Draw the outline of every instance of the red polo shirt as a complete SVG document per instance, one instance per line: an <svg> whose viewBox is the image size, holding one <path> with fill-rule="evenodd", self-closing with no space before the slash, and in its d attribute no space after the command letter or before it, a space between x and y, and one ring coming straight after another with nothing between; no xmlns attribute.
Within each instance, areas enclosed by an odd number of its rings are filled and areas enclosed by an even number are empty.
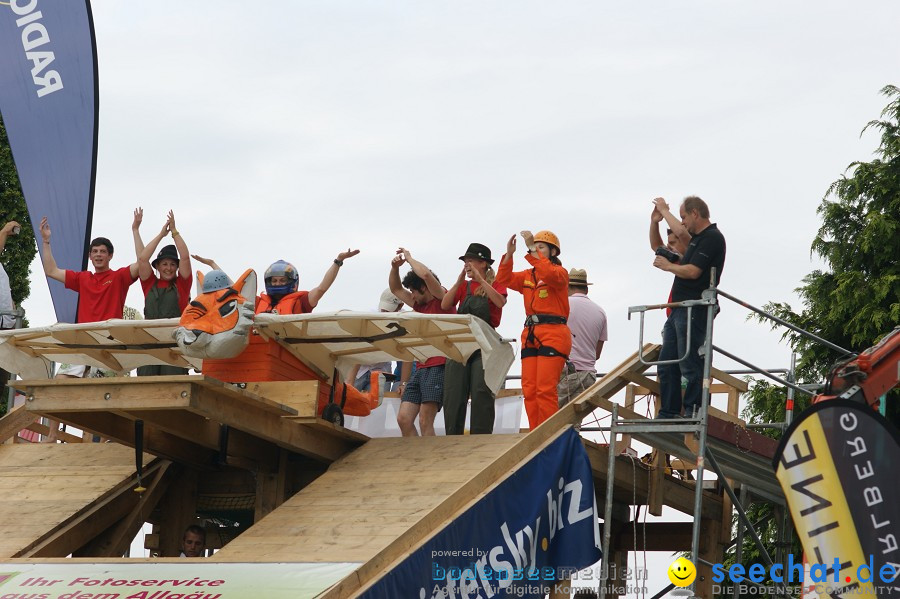
<svg viewBox="0 0 900 599"><path fill-rule="evenodd" d="M108 270L101 273L93 273L89 271L76 271L66 270L65 281L65 287L79 293L79 301L76 321L79 323L98 322L110 319L122 319L128 288L137 278L131 278L130 267L127 266L116 270Z"/></svg>

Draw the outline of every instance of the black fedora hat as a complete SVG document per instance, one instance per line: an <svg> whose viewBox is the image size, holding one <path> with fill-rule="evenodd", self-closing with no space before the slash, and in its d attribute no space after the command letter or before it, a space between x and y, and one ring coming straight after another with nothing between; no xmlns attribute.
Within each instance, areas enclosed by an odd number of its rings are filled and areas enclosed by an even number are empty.
<svg viewBox="0 0 900 599"><path fill-rule="evenodd" d="M484 260L489 264L493 264L494 260L491 259L491 250L486 246L479 243L470 243L464 255L459 257L460 261L468 257Z"/></svg>
<svg viewBox="0 0 900 599"><path fill-rule="evenodd" d="M179 263L179 259L177 249L175 245L167 245L162 248L155 259L151 264L152 267L158 269L158 263L164 259L171 259L175 261L177 267Z"/></svg>

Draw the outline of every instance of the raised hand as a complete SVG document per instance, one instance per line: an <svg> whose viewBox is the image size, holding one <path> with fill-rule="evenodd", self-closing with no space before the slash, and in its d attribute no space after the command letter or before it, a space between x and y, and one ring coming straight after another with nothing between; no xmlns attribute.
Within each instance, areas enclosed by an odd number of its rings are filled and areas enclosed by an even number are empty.
<svg viewBox="0 0 900 599"><path fill-rule="evenodd" d="M528 230L524 230L520 232L520 234L525 242L527 247L528 247L530 252L534 245L534 240L532 232Z"/></svg>
<svg viewBox="0 0 900 599"><path fill-rule="evenodd" d="M517 239L514 233L510 238L507 243L506 249L506 253L511 256L514 255L516 249Z"/></svg>
<svg viewBox="0 0 900 599"><path fill-rule="evenodd" d="M51 231L48 219L47 217L43 217L40 224L40 231L42 238L45 243L49 243L51 238Z"/></svg>
<svg viewBox="0 0 900 599"><path fill-rule="evenodd" d="M142 222L143 216L143 209L140 207L134 209L134 214L132 226L132 230L138 230Z"/></svg>
<svg viewBox="0 0 900 599"><path fill-rule="evenodd" d="M206 258L200 256L195 254L191 254L191 257L195 260L213 269L217 270L221 270L221 269L214 260Z"/></svg>
<svg viewBox="0 0 900 599"><path fill-rule="evenodd" d="M343 262L343 261L360 253L360 249L353 250L349 249L345 252L338 253L337 260Z"/></svg>

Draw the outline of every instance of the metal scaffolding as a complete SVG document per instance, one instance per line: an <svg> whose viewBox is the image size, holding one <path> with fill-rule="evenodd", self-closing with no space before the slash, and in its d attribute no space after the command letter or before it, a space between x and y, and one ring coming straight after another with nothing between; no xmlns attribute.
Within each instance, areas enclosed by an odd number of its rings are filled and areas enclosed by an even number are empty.
<svg viewBox="0 0 900 599"><path fill-rule="evenodd" d="M594 430L609 431L609 455L602 541L604 560L610 556L614 477L617 435L628 435L669 455L694 454L684 444L685 433L697 438L694 516L691 539L691 561L695 564L714 565L700 558L701 519L705 470L710 468L716 475L720 486L730 499L738 517L736 532L729 545L736 544L736 557L739 562L745 535L751 536L768 570L775 560L785 564L789 553L791 531L790 518L781 489L770 462L732 445L719 442L708 435L710 419L710 391L712 380L712 355L716 352L787 388L786 416L784 422L764 424L759 426L784 430L791 421L793 413L793 402L796 392L812 396L812 392L794 382L794 357L786 378L782 378L714 345L713 340L713 321L719 309L719 298L726 298L763 317L826 346L843 355L852 353L749 304L719 289L713 269L709 288L704 291L700 299L661 304L629 307L629 315L640 314L639 348L644 347L644 316L649 311L669 308L687 310L686 318L690 323L693 310L705 310L706 332L700 351L703 361L700 408L689 417L670 419L647 419L638 421L620 418L618 406L613 403L611 425ZM774 557L769 554L757 531L759 524L749 521L745 507L755 498L772 503L778 528L776 543L778 551ZM639 354L642 364L658 367L681 362L687 359L691 344L689 325L685 355L673 360L646 360L641 349ZM609 576L604 575L599 587L600 599L606 599ZM682 592L696 597L696 580ZM661 597L676 587L670 585L653 597ZM729 480L741 485L737 494ZM738 588L735 584L733 596L737 597Z"/></svg>

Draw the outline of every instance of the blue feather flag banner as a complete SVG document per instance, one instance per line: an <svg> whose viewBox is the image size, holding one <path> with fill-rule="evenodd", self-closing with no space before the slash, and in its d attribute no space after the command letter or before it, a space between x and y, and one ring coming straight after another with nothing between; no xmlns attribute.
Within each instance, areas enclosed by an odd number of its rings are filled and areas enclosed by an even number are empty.
<svg viewBox="0 0 900 599"><path fill-rule="evenodd" d="M42 217L48 216L53 230L53 254L60 269L83 270L87 267L86 249L88 245L92 218L97 146L98 104L97 61L90 3L85 0L0 0L0 108L36 238L40 240L39 224ZM58 322L75 322L78 296L56 281L48 281Z"/></svg>

